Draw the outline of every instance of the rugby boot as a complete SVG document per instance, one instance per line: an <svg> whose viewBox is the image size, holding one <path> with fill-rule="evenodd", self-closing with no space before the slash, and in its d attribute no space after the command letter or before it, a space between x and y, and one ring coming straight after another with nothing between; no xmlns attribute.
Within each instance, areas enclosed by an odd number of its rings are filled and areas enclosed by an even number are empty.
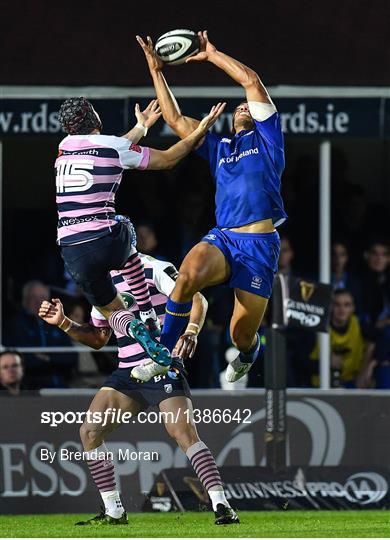
<svg viewBox="0 0 390 540"><path fill-rule="evenodd" d="M124 511L121 517L116 519L105 513L105 509L102 505L100 514L88 520L75 523L75 525L79 526L92 525L123 525L128 523L127 513Z"/></svg>
<svg viewBox="0 0 390 540"><path fill-rule="evenodd" d="M168 367L171 363L171 356L169 350L155 338L152 336L147 327L142 321L135 319L129 323L128 329L132 336L137 341L152 360L161 366Z"/></svg>
<svg viewBox="0 0 390 540"><path fill-rule="evenodd" d="M170 365L163 366L158 364L152 360L149 360L144 363L136 366L132 369L130 373L131 377L141 382L146 382L154 377L159 375L163 375L167 373L170 367Z"/></svg>
<svg viewBox="0 0 390 540"><path fill-rule="evenodd" d="M239 518L235 511L229 506L225 506L224 504L218 504L215 513L214 511L215 517L215 524L220 525L239 524L240 522Z"/></svg>
<svg viewBox="0 0 390 540"><path fill-rule="evenodd" d="M242 362L239 354L227 367L225 377L227 381L231 383L236 381L243 377L244 375L248 373L252 366L254 362Z"/></svg>
<svg viewBox="0 0 390 540"><path fill-rule="evenodd" d="M151 335L155 338L159 337L161 333L161 328L160 323L154 308L150 310L145 312L140 310L140 317L141 321L145 324Z"/></svg>

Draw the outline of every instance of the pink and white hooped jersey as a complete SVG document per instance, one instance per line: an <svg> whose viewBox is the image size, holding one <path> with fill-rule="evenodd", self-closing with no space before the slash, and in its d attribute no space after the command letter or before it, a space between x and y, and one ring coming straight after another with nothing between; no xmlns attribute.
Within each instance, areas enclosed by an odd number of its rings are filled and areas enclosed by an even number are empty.
<svg viewBox="0 0 390 540"><path fill-rule="evenodd" d="M150 294L152 304L162 326L164 322L166 302L174 287L178 273L177 269L170 262L158 260L150 256L139 253L144 266L145 275ZM145 352L142 348L134 339L124 335L116 333L118 348L119 368L124 368L133 367L142 363L148 358ZM111 275L114 284L118 292L125 292L131 295L130 290L127 282L120 271L112 271ZM104 327L109 328L109 324L102 314L93 306L91 313L90 324L96 327ZM136 318L139 318L139 309L136 302L131 310Z"/></svg>
<svg viewBox="0 0 390 540"><path fill-rule="evenodd" d="M115 195L122 179L123 169L144 169L148 166L150 153L149 148L139 146L123 137L94 134L96 135L71 135L62 140L59 146L59 153L55 163L56 173L56 198L58 213L58 228L57 243L64 246L76 244L94 240L110 233L112 229L117 223L114 219L115 213Z"/></svg>

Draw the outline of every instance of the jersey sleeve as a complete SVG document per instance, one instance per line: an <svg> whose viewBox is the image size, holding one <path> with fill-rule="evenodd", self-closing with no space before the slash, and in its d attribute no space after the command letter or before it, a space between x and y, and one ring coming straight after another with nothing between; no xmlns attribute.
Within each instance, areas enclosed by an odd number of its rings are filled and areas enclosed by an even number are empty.
<svg viewBox="0 0 390 540"><path fill-rule="evenodd" d="M221 141L221 137L209 132L208 131L201 146L198 147L195 151L195 153L204 159L209 161L211 169L214 170L216 165L218 149L219 142Z"/></svg>
<svg viewBox="0 0 390 540"><path fill-rule="evenodd" d="M96 327L109 327L109 324L107 320L96 308L97 307L93 307L91 311L90 318L90 324Z"/></svg>
<svg viewBox="0 0 390 540"><path fill-rule="evenodd" d="M147 168L150 158L150 149L147 147L143 147L133 143L124 137L108 136L100 136L101 138L105 137L106 141L101 141L116 149L119 155L119 159L123 168L126 169L138 169L142 170Z"/></svg>
<svg viewBox="0 0 390 540"><path fill-rule="evenodd" d="M118 150L119 158L124 169L138 169L142 170L146 169L149 163L150 157L150 149L147 147L143 147L133 143L125 138L121 138L124 142Z"/></svg>
<svg viewBox="0 0 390 540"><path fill-rule="evenodd" d="M154 282L158 290L163 294L168 297L169 297L173 290L175 285L178 274L178 270L176 268L172 263L165 261L161 261L154 259L152 263L154 276Z"/></svg>
<svg viewBox="0 0 390 540"><path fill-rule="evenodd" d="M249 101L248 106L252 117L255 123L255 128L267 142L280 148L283 148L283 135L281 127L280 117L274 104L272 103L265 103Z"/></svg>

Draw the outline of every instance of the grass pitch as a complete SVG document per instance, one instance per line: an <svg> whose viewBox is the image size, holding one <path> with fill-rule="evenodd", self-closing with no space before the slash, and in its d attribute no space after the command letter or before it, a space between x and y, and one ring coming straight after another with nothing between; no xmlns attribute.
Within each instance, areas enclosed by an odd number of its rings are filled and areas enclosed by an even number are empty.
<svg viewBox="0 0 390 540"><path fill-rule="evenodd" d="M215 526L212 512L196 513L191 512L181 513L151 513L129 514L129 524L118 526L91 526L75 527L74 522L92 517L86 514L19 515L0 515L0 537L68 537L72 538L83 537L183 537L239 537L243 538L260 537L373 537L390 538L390 511L286 511L284 512L240 512L241 525Z"/></svg>

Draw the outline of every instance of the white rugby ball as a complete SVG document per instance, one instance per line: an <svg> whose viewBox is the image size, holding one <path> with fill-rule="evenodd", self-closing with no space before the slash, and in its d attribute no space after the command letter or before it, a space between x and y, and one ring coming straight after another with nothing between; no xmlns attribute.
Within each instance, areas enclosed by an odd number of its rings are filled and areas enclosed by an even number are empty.
<svg viewBox="0 0 390 540"><path fill-rule="evenodd" d="M172 65L178 65L184 63L186 59L198 52L200 48L200 43L198 35L193 31L185 29L178 29L166 33L159 37L155 45L155 52L161 59L165 63Z"/></svg>

